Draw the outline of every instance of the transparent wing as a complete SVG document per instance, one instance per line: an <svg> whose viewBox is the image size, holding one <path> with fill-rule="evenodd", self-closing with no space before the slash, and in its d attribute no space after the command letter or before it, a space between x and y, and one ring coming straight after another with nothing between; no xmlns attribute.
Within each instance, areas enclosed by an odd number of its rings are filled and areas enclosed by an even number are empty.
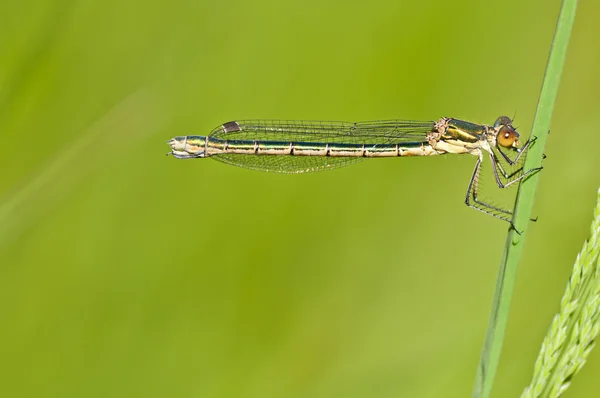
<svg viewBox="0 0 600 398"><path fill-rule="evenodd" d="M239 154L218 154L210 157L216 160L229 164L245 168L268 172L279 173L288 173L295 174L329 170L346 166L362 161L365 158L357 157L334 157L312 156L263 156Z"/></svg>
<svg viewBox="0 0 600 398"><path fill-rule="evenodd" d="M423 142L434 127L434 122L424 121L389 120L358 122L359 123L336 121L293 121L271 120L240 120L226 123L214 129L208 137L223 140L230 140L271 141L297 143L313 143L332 144L336 143L361 144L372 146L412 142ZM218 154L210 157L222 162L250 169L280 173L302 173L329 170L360 162L364 158L356 157L294 156L287 155L273 156L266 155L260 156L252 154Z"/></svg>
<svg viewBox="0 0 600 398"><path fill-rule="evenodd" d="M407 142L420 142L425 141L426 136L434 127L434 122L430 121L387 120L359 122L357 123L333 121L293 121L271 120L241 120L227 123L214 129L209 136L215 138L229 140L253 140L301 142L339 143L372 144L389 144Z"/></svg>

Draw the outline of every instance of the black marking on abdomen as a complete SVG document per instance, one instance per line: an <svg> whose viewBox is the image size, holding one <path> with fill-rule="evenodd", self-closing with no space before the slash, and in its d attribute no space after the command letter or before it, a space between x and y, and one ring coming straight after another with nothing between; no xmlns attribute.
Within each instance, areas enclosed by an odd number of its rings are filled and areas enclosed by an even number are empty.
<svg viewBox="0 0 600 398"><path fill-rule="evenodd" d="M293 156L295 155L294 150L295 152L295 144L296 143L292 142L290 144L290 150L289 155Z"/></svg>

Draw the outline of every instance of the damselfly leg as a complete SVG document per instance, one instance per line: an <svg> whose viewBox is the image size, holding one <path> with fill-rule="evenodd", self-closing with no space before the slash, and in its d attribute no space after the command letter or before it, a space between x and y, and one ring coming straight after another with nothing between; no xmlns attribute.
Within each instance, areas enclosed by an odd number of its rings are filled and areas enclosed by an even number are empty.
<svg viewBox="0 0 600 398"><path fill-rule="evenodd" d="M518 232L514 227L512 220L513 212L485 202L478 198L480 173L482 165L483 159L482 155L480 155L477 162L468 187L465 202L468 206L502 220L509 222L514 230ZM542 167L536 168L523 172L523 166L518 167L510 172L506 171L493 150L489 152L489 156L492 166L493 173L498 187L505 188L525 178L542 169ZM512 159L499 148L498 151L511 167L517 164L523 153L528 150L535 139L531 139L518 152L516 157Z"/></svg>
<svg viewBox="0 0 600 398"><path fill-rule="evenodd" d="M479 184L480 172L483 158L479 157L469 183L466 195L465 202L466 205L477 210L494 217L511 223L511 219L509 218L513 213L509 211L482 201L478 198L479 190Z"/></svg>

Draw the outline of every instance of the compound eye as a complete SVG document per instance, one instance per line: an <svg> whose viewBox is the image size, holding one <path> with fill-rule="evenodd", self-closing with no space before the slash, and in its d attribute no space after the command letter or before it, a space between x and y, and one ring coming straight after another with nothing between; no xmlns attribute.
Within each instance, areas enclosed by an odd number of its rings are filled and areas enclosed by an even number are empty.
<svg viewBox="0 0 600 398"><path fill-rule="evenodd" d="M517 147L519 145L518 141L519 135L515 130L511 128L506 126L502 126L499 131L497 135L497 143L501 146L507 148Z"/></svg>

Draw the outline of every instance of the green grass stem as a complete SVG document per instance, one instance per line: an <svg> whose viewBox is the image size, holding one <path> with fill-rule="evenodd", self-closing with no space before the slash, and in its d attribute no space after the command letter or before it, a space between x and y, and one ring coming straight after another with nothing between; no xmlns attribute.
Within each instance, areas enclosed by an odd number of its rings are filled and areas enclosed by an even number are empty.
<svg viewBox="0 0 600 398"><path fill-rule="evenodd" d="M532 212L535 194L539 178L542 173L535 173L530 177L525 179L519 186L514 209L513 223L520 235L511 228L508 233L498 275L490 317L478 368L473 393L473 397L489 398L500 357L518 265L522 252ZM525 171L541 166L546 142L548 135L556 97L577 7L577 0L563 0L548 61L535 116L532 132L532 137L536 137L536 143L529 149L524 166Z"/></svg>

